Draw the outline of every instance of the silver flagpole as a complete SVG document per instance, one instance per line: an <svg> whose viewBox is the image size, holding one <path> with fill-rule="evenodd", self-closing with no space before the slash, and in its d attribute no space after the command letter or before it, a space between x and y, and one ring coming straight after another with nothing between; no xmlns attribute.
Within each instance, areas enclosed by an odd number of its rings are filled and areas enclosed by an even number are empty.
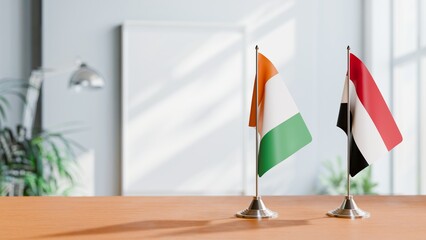
<svg viewBox="0 0 426 240"><path fill-rule="evenodd" d="M258 156L259 152L258 127L258 73L258 51L259 47L256 45L255 49L256 51L256 63L255 88L256 110L255 109L256 117L255 123L256 125L255 129L256 151L256 165L255 174L256 178L255 195L249 207L246 209L237 213L236 216L242 218L255 218L259 219L264 218L274 218L278 216L278 214L268 209L263 202L259 194L259 180L258 169L259 165Z"/></svg>
<svg viewBox="0 0 426 240"><path fill-rule="evenodd" d="M256 167L255 171L256 183L256 190L255 194L256 198L259 198L259 191L258 186L259 178L258 171L259 163L258 159L259 149L258 143L259 145L258 136L259 136L258 129L258 84L258 46L257 44L255 48L256 52L256 76L255 74L256 94L256 119L255 124L256 122L255 132L256 138L255 136L256 146Z"/></svg>
<svg viewBox="0 0 426 240"><path fill-rule="evenodd" d="M347 75L348 73L347 82L347 195L345 196L349 197L350 195L350 172L351 152L351 134L352 136L351 129L351 117L350 110L351 112L350 95L350 89L349 85L350 77L350 47L348 44L347 49Z"/></svg>
<svg viewBox="0 0 426 240"><path fill-rule="evenodd" d="M350 46L347 46L347 79L345 79L347 86L347 193L343 202L340 207L334 210L327 212L327 216L356 219L357 218L369 218L370 214L360 209L355 202L352 195L350 193L350 174L351 152L352 139L351 124L351 117L350 110L351 112L350 95Z"/></svg>

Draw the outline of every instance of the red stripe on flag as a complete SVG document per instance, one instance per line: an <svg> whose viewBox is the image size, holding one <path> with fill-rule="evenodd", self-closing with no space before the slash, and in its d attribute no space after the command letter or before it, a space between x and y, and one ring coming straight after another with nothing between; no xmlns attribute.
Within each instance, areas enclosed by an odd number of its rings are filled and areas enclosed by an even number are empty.
<svg viewBox="0 0 426 240"><path fill-rule="evenodd" d="M354 55L350 53L350 80L354 83L357 95L363 105L374 123L380 134L386 146L389 151L402 141L402 136L393 118L391 113L382 96L373 78L368 70L361 60Z"/></svg>

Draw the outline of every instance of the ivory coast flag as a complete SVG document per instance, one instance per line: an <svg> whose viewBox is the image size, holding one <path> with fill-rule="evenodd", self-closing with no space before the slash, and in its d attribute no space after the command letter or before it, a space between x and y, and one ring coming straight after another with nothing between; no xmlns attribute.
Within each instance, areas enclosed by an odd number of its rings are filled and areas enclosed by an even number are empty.
<svg viewBox="0 0 426 240"><path fill-rule="evenodd" d="M262 54L258 53L258 74L257 78L258 82L258 131L260 135L260 143L258 161L258 174L261 176L273 167L293 154L306 145L311 142L312 138L308 129L299 111L284 82L280 77L274 65ZM250 116L249 126L256 127L256 81L255 83L253 93Z"/></svg>
<svg viewBox="0 0 426 240"><path fill-rule="evenodd" d="M391 113L378 88L373 78L368 70L361 60L354 55L350 53L350 80L346 75L345 83L338 119L337 126L347 133L347 118L348 100L347 89L349 84L350 90L350 104L351 134L349 154L350 154L350 162L349 171L351 176L355 176L359 172L387 153L402 141L402 136L393 118Z"/></svg>

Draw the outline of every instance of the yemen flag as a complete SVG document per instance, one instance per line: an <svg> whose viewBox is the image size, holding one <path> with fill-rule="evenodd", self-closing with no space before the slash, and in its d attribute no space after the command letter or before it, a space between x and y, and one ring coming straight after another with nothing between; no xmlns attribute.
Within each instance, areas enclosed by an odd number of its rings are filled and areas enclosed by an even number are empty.
<svg viewBox="0 0 426 240"><path fill-rule="evenodd" d="M258 131L260 135L260 143L258 161L258 174L261 176L273 167L306 145L311 142L312 138L301 115L286 86L273 65L266 57L259 53L258 54ZM256 127L256 81L253 92L250 116L249 126Z"/></svg>
<svg viewBox="0 0 426 240"><path fill-rule="evenodd" d="M347 112L348 102L347 89L349 84L350 92L350 106L351 128L352 137L350 140L350 174L352 177L378 159L387 153L402 141L402 136L393 118L391 113L382 96L373 78L368 70L361 60L354 55L350 53L350 82L346 75L345 85L337 123L337 126L347 133Z"/></svg>

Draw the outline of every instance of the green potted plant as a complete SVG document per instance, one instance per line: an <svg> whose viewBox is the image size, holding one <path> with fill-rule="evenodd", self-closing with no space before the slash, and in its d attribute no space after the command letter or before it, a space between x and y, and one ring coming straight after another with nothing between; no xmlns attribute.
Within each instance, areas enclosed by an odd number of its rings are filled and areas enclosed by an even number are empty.
<svg viewBox="0 0 426 240"><path fill-rule="evenodd" d="M323 173L320 177L320 185L318 192L319 194L346 195L346 190L347 170L343 163L342 159L338 156L335 161L327 161L323 163L324 165ZM364 195L377 194L375 190L378 184L373 181L371 167L368 167L354 177L350 180L351 193L357 195Z"/></svg>
<svg viewBox="0 0 426 240"><path fill-rule="evenodd" d="M73 171L77 166L74 149L82 147L78 144L65 136L66 130L54 132L50 131L40 131L34 134L30 137L26 133L31 130L19 125L13 130L4 124L7 117L7 112L10 108L9 96L14 96L19 98L26 104L26 100L24 92L31 86L23 82L14 80L0 80L0 195L7 196L30 196L53 195L68 195L76 183Z"/></svg>

